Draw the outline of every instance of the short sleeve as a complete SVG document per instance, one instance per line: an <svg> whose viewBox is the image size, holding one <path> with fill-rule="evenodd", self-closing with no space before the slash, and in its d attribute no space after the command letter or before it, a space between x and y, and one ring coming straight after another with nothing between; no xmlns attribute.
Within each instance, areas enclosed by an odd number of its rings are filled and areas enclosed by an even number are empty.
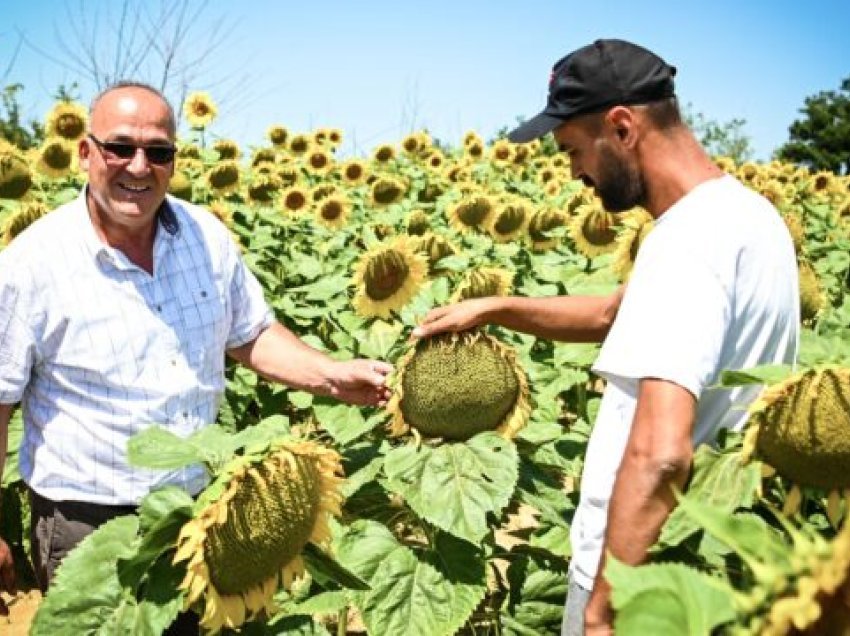
<svg viewBox="0 0 850 636"><path fill-rule="evenodd" d="M245 264L238 252L236 245L231 242L228 251L228 257L232 274L229 287L231 314L231 326L226 342L226 348L231 349L247 343L253 340L274 321L274 315L264 297L262 288L257 279Z"/></svg>
<svg viewBox="0 0 850 636"><path fill-rule="evenodd" d="M708 253L665 245L663 250L641 250L615 322L604 343L593 370L603 375L614 375L629 379L658 378L673 382L685 388L698 399L707 386L715 381L726 337L732 318L732 292L724 283Z"/></svg>
<svg viewBox="0 0 850 636"><path fill-rule="evenodd" d="M13 404L19 402L30 379L36 356L36 342L27 318L32 315L32 309L26 306L28 295L22 293L13 280L14 276L8 264L0 263L0 404Z"/></svg>

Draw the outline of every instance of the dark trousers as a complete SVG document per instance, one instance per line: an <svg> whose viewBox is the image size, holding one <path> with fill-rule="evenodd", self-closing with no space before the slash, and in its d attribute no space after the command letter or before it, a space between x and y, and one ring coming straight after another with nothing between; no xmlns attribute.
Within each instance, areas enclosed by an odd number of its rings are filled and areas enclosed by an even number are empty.
<svg viewBox="0 0 850 636"><path fill-rule="evenodd" d="M29 489L32 518L31 533L31 547L34 571L42 594L46 593L58 567L64 557L81 541L98 527L109 520L122 515L137 513L137 506L105 505L74 501L52 501ZM180 615L165 633L170 636L194 636L199 633L198 616L192 612L185 612Z"/></svg>

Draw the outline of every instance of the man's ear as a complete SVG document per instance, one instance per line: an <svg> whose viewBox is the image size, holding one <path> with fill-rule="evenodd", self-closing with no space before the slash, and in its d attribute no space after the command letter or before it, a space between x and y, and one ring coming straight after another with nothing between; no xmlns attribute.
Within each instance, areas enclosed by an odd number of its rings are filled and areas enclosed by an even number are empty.
<svg viewBox="0 0 850 636"><path fill-rule="evenodd" d="M610 126L619 141L624 145L628 147L632 147L636 141L637 123L637 119L633 110L625 106L615 106L608 111L605 116L606 123Z"/></svg>
<svg viewBox="0 0 850 636"><path fill-rule="evenodd" d="M89 169L89 164L91 149L91 142L86 136L78 142L78 152L79 164L82 169L86 171Z"/></svg>

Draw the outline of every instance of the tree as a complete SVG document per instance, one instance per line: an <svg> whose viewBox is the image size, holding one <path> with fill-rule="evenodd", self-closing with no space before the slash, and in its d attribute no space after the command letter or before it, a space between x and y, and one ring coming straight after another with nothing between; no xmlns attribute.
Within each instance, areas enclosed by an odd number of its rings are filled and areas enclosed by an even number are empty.
<svg viewBox="0 0 850 636"><path fill-rule="evenodd" d="M795 121L789 127L789 142L783 145L777 152L777 158L801 164L812 170L828 170L840 175L850 174L850 76L842 82L840 91L824 91L805 99L805 106L799 111L804 117Z"/></svg>
<svg viewBox="0 0 850 636"><path fill-rule="evenodd" d="M689 103L683 110L683 118L707 152L713 156L724 156L732 158L738 165L753 158L753 150L750 137L744 132L745 119L736 118L726 122L721 122L708 118L704 114L694 111L693 105Z"/></svg>

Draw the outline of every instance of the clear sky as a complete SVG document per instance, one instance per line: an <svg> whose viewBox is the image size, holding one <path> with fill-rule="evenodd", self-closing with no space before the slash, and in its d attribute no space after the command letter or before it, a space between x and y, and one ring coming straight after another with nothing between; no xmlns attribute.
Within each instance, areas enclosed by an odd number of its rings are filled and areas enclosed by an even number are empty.
<svg viewBox="0 0 850 636"><path fill-rule="evenodd" d="M680 102L719 122L743 117L758 159L766 159L784 140L806 97L824 90L837 90L850 72L850 0L701 1L673 0L643 1L629 0L547 1L451 0L411 1L363 0L308 1L210 0L189 32L191 50L204 51L213 42L220 42L200 65L204 70L192 88L211 91L222 112L211 133L233 138L243 144L261 144L266 127L277 122L297 131L327 125L344 129L347 151L365 151L382 141L398 141L410 130L426 127L438 138L454 143L471 128L488 137L521 115L532 116L544 106L549 69L560 56L601 36L630 39L655 51L679 69L676 80ZM122 4L119 0L0 0L0 83L24 83L23 103L29 115L43 118L58 84L78 82L80 97L87 102L95 90L91 83L59 62L71 59L59 42L74 43L74 26L102 24L97 40L98 55L114 50L117 35L109 28ZM6 73L21 33L27 41ZM139 6L159 7L159 0L139 0Z"/></svg>

